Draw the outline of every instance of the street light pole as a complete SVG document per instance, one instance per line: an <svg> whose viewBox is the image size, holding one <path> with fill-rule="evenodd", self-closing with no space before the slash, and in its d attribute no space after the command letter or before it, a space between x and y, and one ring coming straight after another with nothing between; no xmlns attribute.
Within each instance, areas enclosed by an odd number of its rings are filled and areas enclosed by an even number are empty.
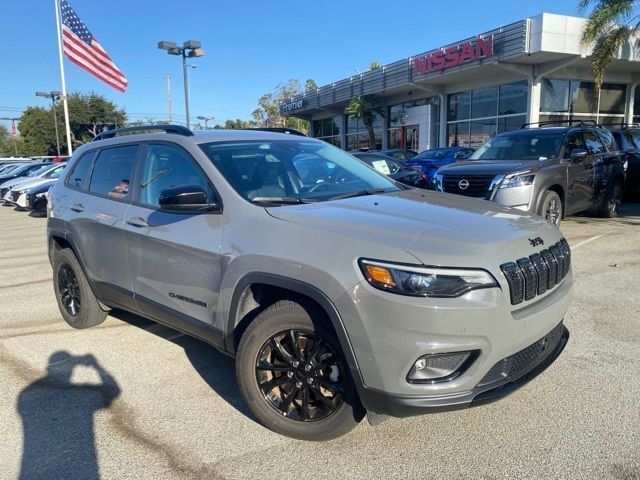
<svg viewBox="0 0 640 480"><path fill-rule="evenodd" d="M185 102L186 124L187 128L190 128L189 95L189 90L187 68L189 66L187 63L187 58L199 57L204 56L204 51L201 47L201 41L189 40L184 42L182 47L179 47L175 42L163 41L158 42L158 48L165 50L171 55L181 55L182 57Z"/></svg>
<svg viewBox="0 0 640 480"><path fill-rule="evenodd" d="M214 117L212 116L198 116L197 119L202 120L205 122L205 129L208 129L208 121L210 121L214 119Z"/></svg>
<svg viewBox="0 0 640 480"><path fill-rule="evenodd" d="M61 99L62 93L58 91L44 92L40 91L36 92L36 96L38 96L46 98L50 98L52 101L52 108L54 120L55 134L56 138L57 156L60 157L60 147L58 126L57 122L56 105L56 101Z"/></svg>

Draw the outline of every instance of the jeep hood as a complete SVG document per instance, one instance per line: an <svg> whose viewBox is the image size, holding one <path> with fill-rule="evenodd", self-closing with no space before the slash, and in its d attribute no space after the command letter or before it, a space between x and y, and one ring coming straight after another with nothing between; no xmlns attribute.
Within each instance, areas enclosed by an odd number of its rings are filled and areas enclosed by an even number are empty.
<svg viewBox="0 0 640 480"><path fill-rule="evenodd" d="M437 192L413 189L405 191L293 206L270 207L265 210L272 216L282 220L304 225L310 228L334 232L348 238L342 239L352 244L360 238L368 244L382 244L400 249L411 254L424 264L448 266L494 268L501 263L530 255L544 247L532 248L529 239L542 238L545 246L557 242L561 235L558 229L541 218L490 202ZM375 252L363 251L361 255L375 257ZM341 248L338 242L335 248Z"/></svg>

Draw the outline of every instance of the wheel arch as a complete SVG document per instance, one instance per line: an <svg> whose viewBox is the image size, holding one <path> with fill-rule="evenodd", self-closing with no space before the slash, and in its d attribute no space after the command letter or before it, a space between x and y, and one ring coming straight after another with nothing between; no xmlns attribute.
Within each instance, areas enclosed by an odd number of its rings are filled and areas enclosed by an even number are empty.
<svg viewBox="0 0 640 480"><path fill-rule="evenodd" d="M564 219L566 215L567 208L566 207L566 193L564 187L558 183L552 183L540 189L540 193L537 198L536 213L540 212L546 191L552 191L557 193L560 198L562 207L562 218Z"/></svg>
<svg viewBox="0 0 640 480"><path fill-rule="evenodd" d="M311 301L324 313L337 337L350 370L354 376L354 380L359 380L359 371L354 352L341 317L333 302L320 290L314 286L299 280L274 274L259 272L254 272L245 275L238 281L232 295L225 333L225 350L234 355L243 332L258 313L277 301L283 299ZM262 298L256 299L256 294Z"/></svg>

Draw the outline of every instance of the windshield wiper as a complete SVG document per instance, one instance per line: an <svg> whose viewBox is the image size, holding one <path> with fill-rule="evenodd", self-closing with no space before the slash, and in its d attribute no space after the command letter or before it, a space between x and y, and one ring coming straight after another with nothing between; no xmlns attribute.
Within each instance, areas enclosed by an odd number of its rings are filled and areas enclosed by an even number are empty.
<svg viewBox="0 0 640 480"><path fill-rule="evenodd" d="M251 202L255 204L296 204L311 203L298 197L280 197L262 196L251 199Z"/></svg>
<svg viewBox="0 0 640 480"><path fill-rule="evenodd" d="M327 200L334 200L354 197L361 196L370 195L374 195L380 193L384 193L388 188L379 188L377 189L366 189L343 193L332 196Z"/></svg>

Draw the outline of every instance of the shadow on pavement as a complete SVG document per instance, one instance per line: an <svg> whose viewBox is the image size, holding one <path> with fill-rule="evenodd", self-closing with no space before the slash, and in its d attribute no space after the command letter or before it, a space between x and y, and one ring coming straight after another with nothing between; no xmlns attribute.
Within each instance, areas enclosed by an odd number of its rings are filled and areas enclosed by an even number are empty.
<svg viewBox="0 0 640 480"><path fill-rule="evenodd" d="M18 398L17 408L22 420L24 435L23 453L19 478L23 480L39 479L72 478L92 479L99 478L98 460L95 445L93 416L96 411L108 408L120 393L120 388L114 379L97 361L92 355L75 356L65 351L59 351L52 354L49 360L46 375L23 389ZM100 378L101 384L87 384L71 383L71 377L76 366L84 366L95 369Z"/></svg>
<svg viewBox="0 0 640 480"><path fill-rule="evenodd" d="M238 388L235 373L235 360L221 353L212 345L185 334L174 337L181 332L126 311L113 310L109 315L171 342L183 348L188 359L196 371L207 384L212 389L222 398L239 412L253 421L257 421L246 405ZM157 324L159 328L150 328Z"/></svg>

